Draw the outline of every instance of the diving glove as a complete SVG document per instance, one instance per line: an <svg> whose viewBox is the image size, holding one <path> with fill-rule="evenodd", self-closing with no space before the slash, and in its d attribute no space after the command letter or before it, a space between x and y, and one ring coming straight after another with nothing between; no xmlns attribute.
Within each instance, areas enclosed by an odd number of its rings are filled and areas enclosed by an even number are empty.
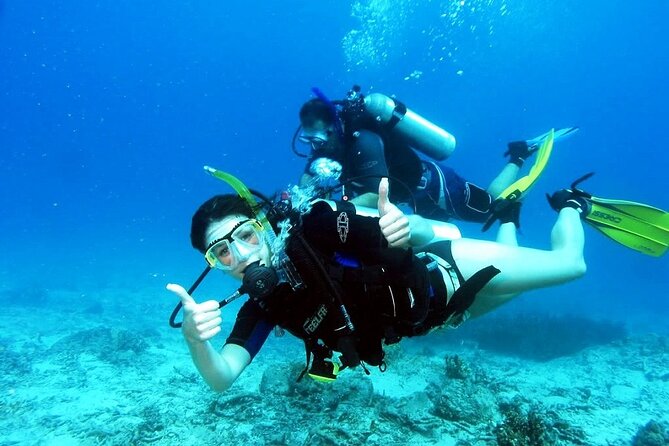
<svg viewBox="0 0 669 446"><path fill-rule="evenodd" d="M563 208L570 207L577 210L581 215L581 219L588 215L591 207L587 196L581 191L575 192L569 189L563 189L551 194L553 195L546 194L547 199L551 207L558 212Z"/></svg>
<svg viewBox="0 0 669 446"><path fill-rule="evenodd" d="M522 167L526 159L528 158L538 150L539 145L528 145L528 141L515 141L507 144L508 149L503 155L509 157L509 162L515 164L519 167Z"/></svg>
<svg viewBox="0 0 669 446"><path fill-rule="evenodd" d="M482 229L483 232L487 231L495 221L499 221L502 224L512 222L519 230L520 226L519 220L520 214L520 208L522 204L520 201L507 199L497 199L492 204L492 210Z"/></svg>

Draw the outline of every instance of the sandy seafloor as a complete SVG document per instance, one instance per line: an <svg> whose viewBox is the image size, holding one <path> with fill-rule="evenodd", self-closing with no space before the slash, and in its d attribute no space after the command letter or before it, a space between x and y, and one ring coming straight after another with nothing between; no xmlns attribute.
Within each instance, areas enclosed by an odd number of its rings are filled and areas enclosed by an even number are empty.
<svg viewBox="0 0 669 446"><path fill-rule="evenodd" d="M334 384L319 384L308 379L294 383L304 361L304 349L294 338L273 338L230 391L219 395L209 390L194 369L179 331L167 328L165 299L147 299L147 295L159 296L162 290L100 289L95 296L67 290L45 290L32 297L32 304L12 305L11 290L5 290L0 325L1 390L0 445L219 445L223 444L320 445L498 445L501 425L527 431L524 441L509 444L553 444L630 445L640 428L653 419L666 429L669 418L669 338L654 334L630 335L548 360L537 361L485 350L473 340L445 341L446 337L434 332L434 343L399 345L388 348L388 369L384 374L374 367L369 377L360 371L344 371Z"/></svg>

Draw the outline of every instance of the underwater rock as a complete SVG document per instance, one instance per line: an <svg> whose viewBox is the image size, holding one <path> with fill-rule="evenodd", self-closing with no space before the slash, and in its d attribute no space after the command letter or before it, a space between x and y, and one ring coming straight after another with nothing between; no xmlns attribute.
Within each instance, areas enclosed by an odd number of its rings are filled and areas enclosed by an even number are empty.
<svg viewBox="0 0 669 446"><path fill-rule="evenodd" d="M468 381L458 380L450 380L443 385L439 386L435 384L428 387L428 392L432 406L429 413L435 417L451 422L462 423L469 425L485 424L496 418L496 397L488 388Z"/></svg>
<svg viewBox="0 0 669 446"><path fill-rule="evenodd" d="M356 369L343 371L345 378L331 383L323 383L317 382L305 374L301 380L297 380L304 366L300 364L295 364L291 367L287 367L281 370L274 368L268 368L263 374L260 385L260 393L304 398L305 404L332 410L342 403L357 405L368 405L374 396L372 381L356 373Z"/></svg>
<svg viewBox="0 0 669 446"><path fill-rule="evenodd" d="M29 374L32 370L32 355L24 354L9 349L8 345L4 342L0 342L0 375L5 378L9 375L20 376Z"/></svg>
<svg viewBox="0 0 669 446"><path fill-rule="evenodd" d="M133 364L137 357L146 351L149 345L139 333L121 329L112 329L103 327L93 329L83 330L59 340L49 349L48 354L59 356L65 360L74 360L84 353L90 354L105 362L117 365L126 365Z"/></svg>
<svg viewBox="0 0 669 446"><path fill-rule="evenodd" d="M625 338L628 334L621 322L597 321L578 316L552 316L544 314L521 314L517 315L490 316L481 321L470 321L449 335L449 339L458 342L465 340L475 340L480 348L505 354L538 361L545 361L564 356L568 356L592 346L612 343Z"/></svg>
<svg viewBox="0 0 669 446"><path fill-rule="evenodd" d="M220 417L252 422L258 415L258 408L263 406L264 400L263 396L257 393L247 392L243 392L232 396L221 396L212 400L207 409L208 414Z"/></svg>
<svg viewBox="0 0 669 446"><path fill-rule="evenodd" d="M262 394L285 395L290 394L294 386L294 384L290 382L290 378L273 367L266 369L262 376L260 384L260 391Z"/></svg>
<svg viewBox="0 0 669 446"><path fill-rule="evenodd" d="M0 303L4 306L14 306L37 307L41 307L47 304L49 300L50 290L40 285L35 284L34 286L26 286L7 289L0 291Z"/></svg>

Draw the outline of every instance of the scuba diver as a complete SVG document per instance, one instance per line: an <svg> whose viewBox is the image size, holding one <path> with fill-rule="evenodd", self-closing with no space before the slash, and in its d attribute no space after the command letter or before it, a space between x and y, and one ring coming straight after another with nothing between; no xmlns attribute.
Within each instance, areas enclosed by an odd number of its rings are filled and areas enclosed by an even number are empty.
<svg viewBox="0 0 669 446"><path fill-rule="evenodd" d="M181 327L193 361L205 381L216 392L228 389L257 355L272 330L278 326L304 341L308 363L299 378L307 374L318 381L332 381L345 368L369 372L370 365L386 370L383 347L407 337L423 335L438 327L457 327L468 319L483 315L526 291L560 284L579 278L585 273L583 220L625 245L651 255L663 255L669 244L669 221L664 211L637 203L599 199L578 189L577 184L548 196L549 204L559 213L551 233L551 250L518 247L514 223L501 223L497 242L460 238L439 241L429 222L416 215L412 220L389 200L388 179L381 179L378 188L377 217L361 216L353 203L303 199L298 188L275 204L259 204L247 187L232 175L206 167L208 173L228 183L238 193L214 196L202 204L192 217L191 244L204 255L207 267L188 291L174 283L166 286L181 299L169 320L172 327ZM197 302L192 295L207 273L215 268L243 282L241 287L227 299ZM222 307L245 293L250 297L239 310L231 333L220 351L211 344L221 330ZM173 322L183 306L183 324Z"/></svg>
<svg viewBox="0 0 669 446"><path fill-rule="evenodd" d="M331 101L318 89L311 90L317 95L302 106L299 114L301 126L296 130L292 144L293 150L297 155L308 159L300 184L320 186L324 189L333 189L333 184L342 184L344 198L351 198L353 203L373 208L377 199L376 188L380 177L389 177L394 202L414 203L414 212L431 219L446 221L452 218L466 221L483 222L499 219L499 205L494 201L507 199L505 192L518 190L515 182L525 161L536 152L547 137L548 133L529 140L510 142L505 153L509 162L486 189L467 181L450 168L439 162L444 160L455 150L455 137L412 111L399 101L379 93L362 95L359 86L354 86L343 101ZM577 132L578 128L570 127L554 131L555 140ZM307 145L307 150L300 151L296 146L296 140ZM536 178L543 169L531 169ZM417 150L431 159L418 157ZM546 161L550 153L545 153ZM536 159L545 166L543 160ZM509 214L508 218L518 218Z"/></svg>

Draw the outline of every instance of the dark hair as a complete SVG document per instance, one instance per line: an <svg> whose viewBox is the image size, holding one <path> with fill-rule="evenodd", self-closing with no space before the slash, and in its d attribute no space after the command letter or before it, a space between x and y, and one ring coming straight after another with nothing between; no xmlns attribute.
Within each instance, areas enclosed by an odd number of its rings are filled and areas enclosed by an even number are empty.
<svg viewBox="0 0 669 446"><path fill-rule="evenodd" d="M317 122L321 121L328 125L334 123L334 118L332 108L322 100L318 98L313 98L306 102L301 108L299 114L301 125L304 127L314 127Z"/></svg>
<svg viewBox="0 0 669 446"><path fill-rule="evenodd" d="M192 246L203 254L206 250L206 242L205 237L207 229L211 223L221 220L227 216L235 214L240 214L251 218L255 218L255 213L250 204L238 195L229 194L217 195L204 202L197 210L192 217L191 232L190 236Z"/></svg>

